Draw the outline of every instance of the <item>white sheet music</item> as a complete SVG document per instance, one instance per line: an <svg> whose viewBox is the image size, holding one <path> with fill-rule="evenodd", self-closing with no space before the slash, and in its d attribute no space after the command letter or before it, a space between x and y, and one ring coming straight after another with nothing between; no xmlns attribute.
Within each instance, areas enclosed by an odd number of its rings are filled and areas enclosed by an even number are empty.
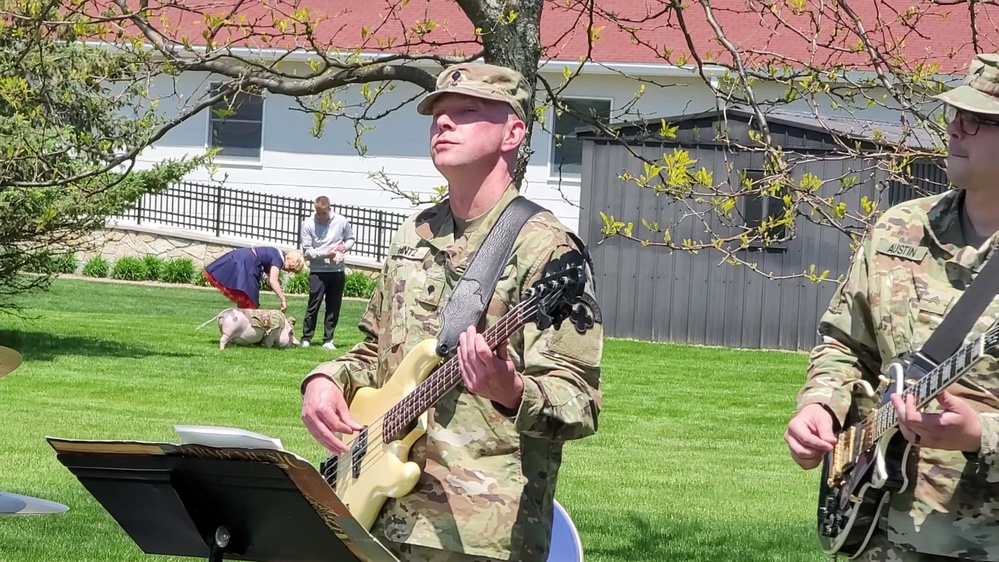
<svg viewBox="0 0 999 562"><path fill-rule="evenodd" d="M181 444L195 444L213 447L227 448L270 449L284 451L282 442L278 439L250 431L227 427L205 426L174 425Z"/></svg>

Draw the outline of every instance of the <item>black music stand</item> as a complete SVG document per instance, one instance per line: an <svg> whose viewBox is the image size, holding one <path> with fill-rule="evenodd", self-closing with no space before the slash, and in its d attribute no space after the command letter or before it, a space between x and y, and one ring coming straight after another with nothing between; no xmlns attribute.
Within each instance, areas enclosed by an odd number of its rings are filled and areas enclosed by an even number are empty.
<svg viewBox="0 0 999 562"><path fill-rule="evenodd" d="M47 438L57 453L57 459L68 468L146 554L196 557L216 562L226 559L265 562L399 562L389 551L360 526L314 467L302 458L285 451L117 441L85 441Z"/></svg>

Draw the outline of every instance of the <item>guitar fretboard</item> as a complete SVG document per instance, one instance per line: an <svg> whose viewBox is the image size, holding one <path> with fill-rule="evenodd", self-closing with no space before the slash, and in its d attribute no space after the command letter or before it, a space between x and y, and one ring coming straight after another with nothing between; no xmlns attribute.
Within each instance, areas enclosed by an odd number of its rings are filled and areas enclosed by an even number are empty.
<svg viewBox="0 0 999 562"><path fill-rule="evenodd" d="M966 345L908 387L899 395L903 398L914 396L917 407L922 407L950 384L962 376L989 350L999 343L999 328L992 328L974 341ZM886 432L898 426L898 416L893 404L885 403L864 421L856 425L856 431L861 435L854 435L852 458L855 458L875 445Z"/></svg>
<svg viewBox="0 0 999 562"><path fill-rule="evenodd" d="M385 414L383 429L383 440L387 443L402 437L401 433L422 414L462 381L460 365L455 355L436 370L414 390ZM495 350L498 345L508 339L531 315L527 310L535 306L541 297L541 293L533 292L530 296L515 306L496 323L484 332L483 336L490 348Z"/></svg>

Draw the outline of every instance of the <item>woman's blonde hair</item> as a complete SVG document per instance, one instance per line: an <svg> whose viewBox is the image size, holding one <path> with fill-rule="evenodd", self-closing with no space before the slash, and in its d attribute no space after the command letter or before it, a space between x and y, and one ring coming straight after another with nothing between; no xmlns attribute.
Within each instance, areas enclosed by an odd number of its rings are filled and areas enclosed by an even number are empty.
<svg viewBox="0 0 999 562"><path fill-rule="evenodd" d="M285 254L285 269L295 273L301 272L305 266L305 260L302 252L296 250L294 251L290 251Z"/></svg>

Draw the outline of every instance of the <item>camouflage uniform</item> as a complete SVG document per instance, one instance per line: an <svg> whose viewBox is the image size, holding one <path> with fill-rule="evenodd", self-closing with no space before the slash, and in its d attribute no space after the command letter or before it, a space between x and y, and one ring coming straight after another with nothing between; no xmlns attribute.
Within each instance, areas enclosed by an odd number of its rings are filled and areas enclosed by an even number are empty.
<svg viewBox="0 0 999 562"><path fill-rule="evenodd" d="M397 500L389 499L371 531L405 560L463 561L498 560L545 561L547 554L553 511L553 500L564 441L594 434L601 400L599 365L602 353L602 330L597 309L579 304L576 311L585 312L589 326L581 333L567 320L560 328L541 331L531 322L509 339L508 353L525 383L522 405L514 412L458 387L447 394L433 410L427 434L414 444L410 457L424 472L412 493ZM413 346L438 334L440 313L473 254L517 192L511 186L494 208L455 237L453 215L446 201L408 218L393 239L375 292L359 325L366 339L343 356L314 370L333 378L350 402L358 387L383 385ZM547 210L530 219L520 233L478 330L484 331L520 301L524 291L540 278L548 261L576 248L566 228Z"/></svg>
<svg viewBox="0 0 999 562"><path fill-rule="evenodd" d="M272 331L281 329L284 325L286 318L293 323L295 320L278 310L273 310L251 309L249 312L251 326L265 330L264 337L265 339Z"/></svg>
<svg viewBox="0 0 999 562"><path fill-rule="evenodd" d="M919 349L951 308L999 242L997 235L979 248L966 245L960 217L965 192L956 189L941 195L909 201L886 211L855 256L845 282L838 289L820 323L819 332L824 341L811 351L807 380L798 397L798 408L815 403L826 405L841 425L854 423L875 405L854 383L861 378L875 389L884 390L878 374L897 355ZM910 489L891 498L889 512L860 560L927 562L934 560L999 560L999 522L996 518L999 498L999 395L998 361L983 360L949 390L979 410L984 430L979 454L914 447ZM990 303L966 342L984 332L999 316L999 298ZM935 399L926 406L926 412L940 411Z"/></svg>

